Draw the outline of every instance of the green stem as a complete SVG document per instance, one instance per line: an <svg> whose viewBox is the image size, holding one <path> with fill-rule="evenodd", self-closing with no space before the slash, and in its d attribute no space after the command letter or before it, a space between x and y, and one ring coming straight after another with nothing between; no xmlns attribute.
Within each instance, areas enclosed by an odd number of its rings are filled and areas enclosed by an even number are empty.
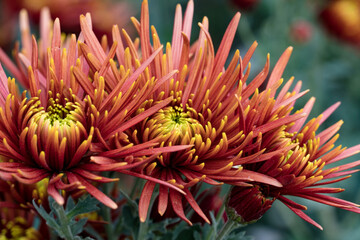
<svg viewBox="0 0 360 240"><path fill-rule="evenodd" d="M217 233L215 228L217 228L217 225L219 222L224 213L225 209L225 204L222 204L221 207L218 212L216 218L216 222L214 223L213 221L211 228L208 233L205 239L208 240L214 239L213 238L214 228L215 230L215 236ZM213 225L216 224L215 226Z"/></svg>
<svg viewBox="0 0 360 240"><path fill-rule="evenodd" d="M113 225L111 217L111 210L109 207L102 205L103 215L104 219L107 223L105 226L105 230L107 235L107 239L110 240L115 240L116 238L116 237L113 230ZM108 184L104 184L104 193L109 196L110 194L111 189L109 185ZM111 177L111 176L110 172L107 176L106 174L107 177Z"/></svg>
<svg viewBox="0 0 360 240"><path fill-rule="evenodd" d="M220 209L219 209L218 213L216 217L216 221L219 222L223 215L225 211L225 204L222 204Z"/></svg>
<svg viewBox="0 0 360 240"><path fill-rule="evenodd" d="M223 226L219 234L217 235L216 240L221 240L225 238L223 237L225 237L233 230L236 225L236 222L229 219Z"/></svg>
<svg viewBox="0 0 360 240"><path fill-rule="evenodd" d="M116 239L113 233L113 226L111 216L111 209L109 207L103 206L104 208L104 220L108 223L105 226L106 233L109 240L114 240Z"/></svg>
<svg viewBox="0 0 360 240"><path fill-rule="evenodd" d="M73 235L69 224L67 223L69 222L64 209L63 207L59 205L55 202L54 202L53 206L56 211L58 215L61 226L61 230L66 240L74 240L74 236Z"/></svg>
<svg viewBox="0 0 360 240"><path fill-rule="evenodd" d="M140 222L139 232L138 235L138 239L145 239L146 234L148 227L148 222L147 220L144 222Z"/></svg>

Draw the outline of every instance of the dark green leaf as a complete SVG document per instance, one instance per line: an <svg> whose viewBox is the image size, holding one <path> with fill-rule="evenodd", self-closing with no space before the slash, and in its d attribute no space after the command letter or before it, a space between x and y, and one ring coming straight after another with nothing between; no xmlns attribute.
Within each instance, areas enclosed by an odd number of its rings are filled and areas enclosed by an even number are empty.
<svg viewBox="0 0 360 240"><path fill-rule="evenodd" d="M48 214L45 210L41 205L39 206L37 206L36 202L35 204L35 200L33 200L33 204L38 213L40 214L42 218L46 221L47 225L55 230L59 228L59 226L58 224L52 216Z"/></svg>
<svg viewBox="0 0 360 240"><path fill-rule="evenodd" d="M87 221L87 218L82 218L75 223L71 225L71 230L74 236L75 235L80 234L83 230L83 228Z"/></svg>
<svg viewBox="0 0 360 240"><path fill-rule="evenodd" d="M71 209L67 214L68 218L72 218L80 214L88 213L94 211L98 210L100 208L96 205L100 202L94 198L92 198L89 194L84 200L80 199L76 206Z"/></svg>

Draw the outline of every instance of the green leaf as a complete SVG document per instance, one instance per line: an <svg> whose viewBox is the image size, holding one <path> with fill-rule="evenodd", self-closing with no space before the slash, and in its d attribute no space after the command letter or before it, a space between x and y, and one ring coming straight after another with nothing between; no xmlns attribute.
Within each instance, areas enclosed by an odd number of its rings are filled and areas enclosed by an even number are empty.
<svg viewBox="0 0 360 240"><path fill-rule="evenodd" d="M72 197L71 196L67 199L65 211L68 212L75 207L75 203Z"/></svg>
<svg viewBox="0 0 360 240"><path fill-rule="evenodd" d="M68 218L72 218L80 214L82 214L92 212L97 210L100 208L96 205L100 202L94 198L93 199L90 195L86 195L88 196L84 199L80 199L78 203L69 211L67 213Z"/></svg>
<svg viewBox="0 0 360 240"><path fill-rule="evenodd" d="M38 212L45 220L48 226L53 229L56 234L61 238L69 240L82 240L83 238L75 235L77 235L83 232L83 229L87 221L87 218L82 218L78 221L74 218L78 215L94 211L98 209L97 204L99 203L96 199L91 197L88 195L85 199L81 200L75 205L75 204L72 198L68 199L66 210L65 211L64 206L59 205L53 198L49 197L49 204L51 209L50 213L47 213L43 206L38 207L33 200L34 207ZM93 238L87 237L86 240L90 240Z"/></svg>
<svg viewBox="0 0 360 240"><path fill-rule="evenodd" d="M83 230L83 228L86 223L88 219L86 218L81 218L81 219L76 222L76 223L71 225L71 230L74 236L75 235L80 234Z"/></svg>
<svg viewBox="0 0 360 240"><path fill-rule="evenodd" d="M59 226L55 219L49 214L47 213L43 207L44 206L37 206L37 205L34 199L33 202L33 204L35 208L42 218L45 219L47 225L55 230L58 228L59 228Z"/></svg>

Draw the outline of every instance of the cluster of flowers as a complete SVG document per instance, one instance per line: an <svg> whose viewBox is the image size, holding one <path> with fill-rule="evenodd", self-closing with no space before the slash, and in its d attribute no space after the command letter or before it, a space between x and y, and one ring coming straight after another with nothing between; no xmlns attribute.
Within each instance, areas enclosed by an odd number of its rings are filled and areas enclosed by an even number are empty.
<svg viewBox="0 0 360 240"><path fill-rule="evenodd" d="M305 214L306 207L288 199L287 195L304 198L358 213L360 212L357 204L326 195L343 191L343 189L321 186L347 179L360 161L329 166L357 153L360 146L350 148L334 147L341 121L319 132L319 127L340 104L335 104L313 119L306 122L315 101L312 97L301 110L293 112L294 102L308 91L301 91L301 81L292 88L293 78L283 84L282 74L292 52L291 46L285 50L269 75L269 55L262 71L250 80L250 59L257 46L256 41L242 58L237 50L226 68L225 66L240 18L239 12L232 19L216 53L208 29L209 22L206 16L200 24L199 37L190 45L190 40L194 3L189 1L183 17L180 4L176 9L172 42L162 45L155 28L149 25L148 2L143 0L140 20L131 19L140 37L133 41L126 31L115 25L112 30L112 40L98 40L92 30L91 15L80 16L81 31L79 35L62 36L59 19L52 21L48 10L42 10L39 41L31 36L26 11L20 13L21 46L14 49L14 62L0 49L0 61L15 78L8 78L0 66L0 186L1 208L2 224L8 228L14 225L22 227L24 234L37 235L20 217L16 221L13 216L26 216L32 208L32 199L45 206L48 195L61 205L69 195L88 193L110 208L117 209L117 203L98 189L102 185L119 179L103 177L103 172L117 172L146 180L139 198L139 221L146 221L152 196L156 194L156 210L162 217L167 211L192 225L183 208L190 206L205 222L210 223L208 215L199 205L197 190L201 182L211 185L228 184L232 186L226 200L227 212L230 219L246 223L259 219L277 198L303 219L320 228L318 224ZM20 93L17 82L26 90Z"/></svg>

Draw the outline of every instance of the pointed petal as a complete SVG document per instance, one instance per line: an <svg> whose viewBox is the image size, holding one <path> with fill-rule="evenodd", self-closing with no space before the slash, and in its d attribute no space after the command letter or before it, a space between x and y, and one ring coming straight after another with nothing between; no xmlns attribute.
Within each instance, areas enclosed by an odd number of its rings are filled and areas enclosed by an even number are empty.
<svg viewBox="0 0 360 240"><path fill-rule="evenodd" d="M147 218L147 214L149 210L150 201L155 187L156 183L148 181L144 186L144 187L141 194L139 202L139 217L141 222L145 222Z"/></svg>
<svg viewBox="0 0 360 240"><path fill-rule="evenodd" d="M288 47L281 56L275 66L271 74L266 88L270 87L271 86L277 81L281 78L287 64L292 52L293 48L294 47ZM273 95L275 94L274 92ZM272 95L271 97L273 97Z"/></svg>
<svg viewBox="0 0 360 240"><path fill-rule="evenodd" d="M308 222L321 230L323 230L323 228L316 222L303 212L300 210L291 206L288 204L284 202L283 202L285 205L297 215L304 220Z"/></svg>

